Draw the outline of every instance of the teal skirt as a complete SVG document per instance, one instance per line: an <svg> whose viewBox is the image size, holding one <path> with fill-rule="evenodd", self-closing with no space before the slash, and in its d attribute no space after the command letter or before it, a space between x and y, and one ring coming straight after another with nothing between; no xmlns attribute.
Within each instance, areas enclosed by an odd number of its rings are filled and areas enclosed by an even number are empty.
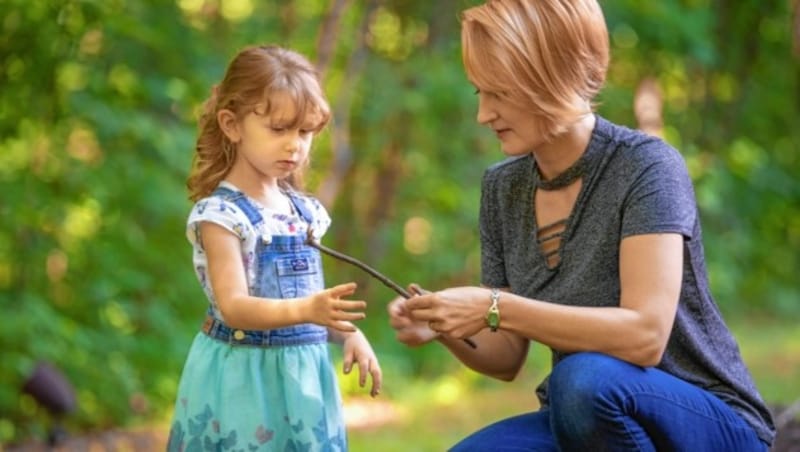
<svg viewBox="0 0 800 452"><path fill-rule="evenodd" d="M274 347L233 346L199 333L193 341L180 381L167 450L188 452L209 450L262 451L347 451L347 446L341 398L327 344Z"/></svg>

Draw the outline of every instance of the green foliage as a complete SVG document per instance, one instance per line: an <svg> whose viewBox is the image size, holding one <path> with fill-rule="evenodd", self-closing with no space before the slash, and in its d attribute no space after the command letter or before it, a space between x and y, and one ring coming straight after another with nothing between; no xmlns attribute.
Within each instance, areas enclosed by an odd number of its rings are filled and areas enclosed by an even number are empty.
<svg viewBox="0 0 800 452"><path fill-rule="evenodd" d="M5 317L0 334L0 443L44 431L48 416L18 390L38 360L49 360L63 370L77 388L79 411L69 418L73 429L161 420L170 414L183 359L203 314L205 301L192 272L184 226L189 207L184 186L194 143L195 113L232 54L247 43L274 42L290 46L314 58L321 56L320 30L332 1L239 1L5 0L0 8L0 213L7 223L0 230L0 302ZM686 156L700 203L713 289L724 310L798 316L800 291L795 281L800 255L800 186L794 176L800 169L800 129L793 125L800 110L800 65L791 50L789 2L751 0L736 2L681 1L643 2L619 0L603 2L612 36L613 55L608 84L601 97L600 113L616 122L637 126L632 106L638 82L651 76L663 94L664 135ZM324 242L371 264L403 284L415 282L432 289L479 282L477 211L482 171L501 156L494 138L475 123L476 101L461 69L457 13L477 0L387 1L373 11L370 2L350 2L343 12L325 74L325 85L339 117L316 144L309 190L322 190L324 179L338 173L341 185L329 205L335 223ZM326 259L327 282L358 281L359 297L370 301L369 318L361 325L386 363L388 381L400 374L433 375L453 364L440 346L408 350L395 342L385 317L385 303L396 295L356 269ZM333 146L337 123L346 124L352 155L343 173L333 171L342 150ZM364 49L358 46L362 20L369 20Z"/></svg>
<svg viewBox="0 0 800 452"><path fill-rule="evenodd" d="M601 113L616 118L630 105L620 105L614 99L645 77L656 77L663 93L666 138L684 154L695 181L703 219L711 280L717 298L724 310L764 310L793 315L798 315L796 282L789 275L798 269L800 240L794 225L800 213L800 186L792 175L792 169L797 169L800 131L791 125L800 107L800 67L797 56L792 57L791 14L785 1L753 1L727 3L715 10L708 1L640 3L627 1L604 3L615 49L610 84Z"/></svg>

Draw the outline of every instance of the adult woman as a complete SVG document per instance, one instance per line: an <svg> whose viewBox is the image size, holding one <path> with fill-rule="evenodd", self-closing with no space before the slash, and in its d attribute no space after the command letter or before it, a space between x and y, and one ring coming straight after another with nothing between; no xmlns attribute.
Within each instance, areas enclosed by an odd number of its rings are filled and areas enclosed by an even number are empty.
<svg viewBox="0 0 800 452"><path fill-rule="evenodd" d="M593 113L592 101L604 83L608 60L608 33L602 12L595 0L492 0L464 12L462 20L463 59L467 75L478 91L478 122L494 129L508 159L488 169L483 179L480 219L482 259L482 287L460 287L393 302L388 309L399 340L412 346L438 340L466 365L482 373L507 381L514 378L524 363L531 340L550 346L553 354L553 371L537 390L542 407L536 412L500 421L468 437L453 448L457 451L492 450L767 450L775 435L772 419L711 296L706 275L699 220L692 185L680 154L663 141L609 122ZM470 336L478 345L474 350L459 340Z"/></svg>

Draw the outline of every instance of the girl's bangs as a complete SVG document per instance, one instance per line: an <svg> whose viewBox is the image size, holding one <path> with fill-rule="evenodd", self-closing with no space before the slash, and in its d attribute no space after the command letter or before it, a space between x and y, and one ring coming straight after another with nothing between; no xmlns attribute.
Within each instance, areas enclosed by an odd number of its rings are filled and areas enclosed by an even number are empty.
<svg viewBox="0 0 800 452"><path fill-rule="evenodd" d="M265 89L263 95L263 101L255 111L258 115L271 116L277 111L285 112L292 111L291 117L280 117L281 121L285 127L294 128L306 128L318 131L324 128L330 120L330 110L327 102L318 91L302 80L297 83L285 83L280 86L272 86Z"/></svg>

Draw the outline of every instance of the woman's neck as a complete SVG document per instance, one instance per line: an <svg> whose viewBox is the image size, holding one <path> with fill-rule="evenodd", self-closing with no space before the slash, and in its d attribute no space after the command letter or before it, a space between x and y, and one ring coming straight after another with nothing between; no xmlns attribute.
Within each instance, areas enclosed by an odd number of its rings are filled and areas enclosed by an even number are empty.
<svg viewBox="0 0 800 452"><path fill-rule="evenodd" d="M591 138L596 121L595 115L591 113L583 116L570 126L567 131L557 136L554 140L539 147L533 151L539 173L546 180L553 179L565 171L581 157L585 151Z"/></svg>

